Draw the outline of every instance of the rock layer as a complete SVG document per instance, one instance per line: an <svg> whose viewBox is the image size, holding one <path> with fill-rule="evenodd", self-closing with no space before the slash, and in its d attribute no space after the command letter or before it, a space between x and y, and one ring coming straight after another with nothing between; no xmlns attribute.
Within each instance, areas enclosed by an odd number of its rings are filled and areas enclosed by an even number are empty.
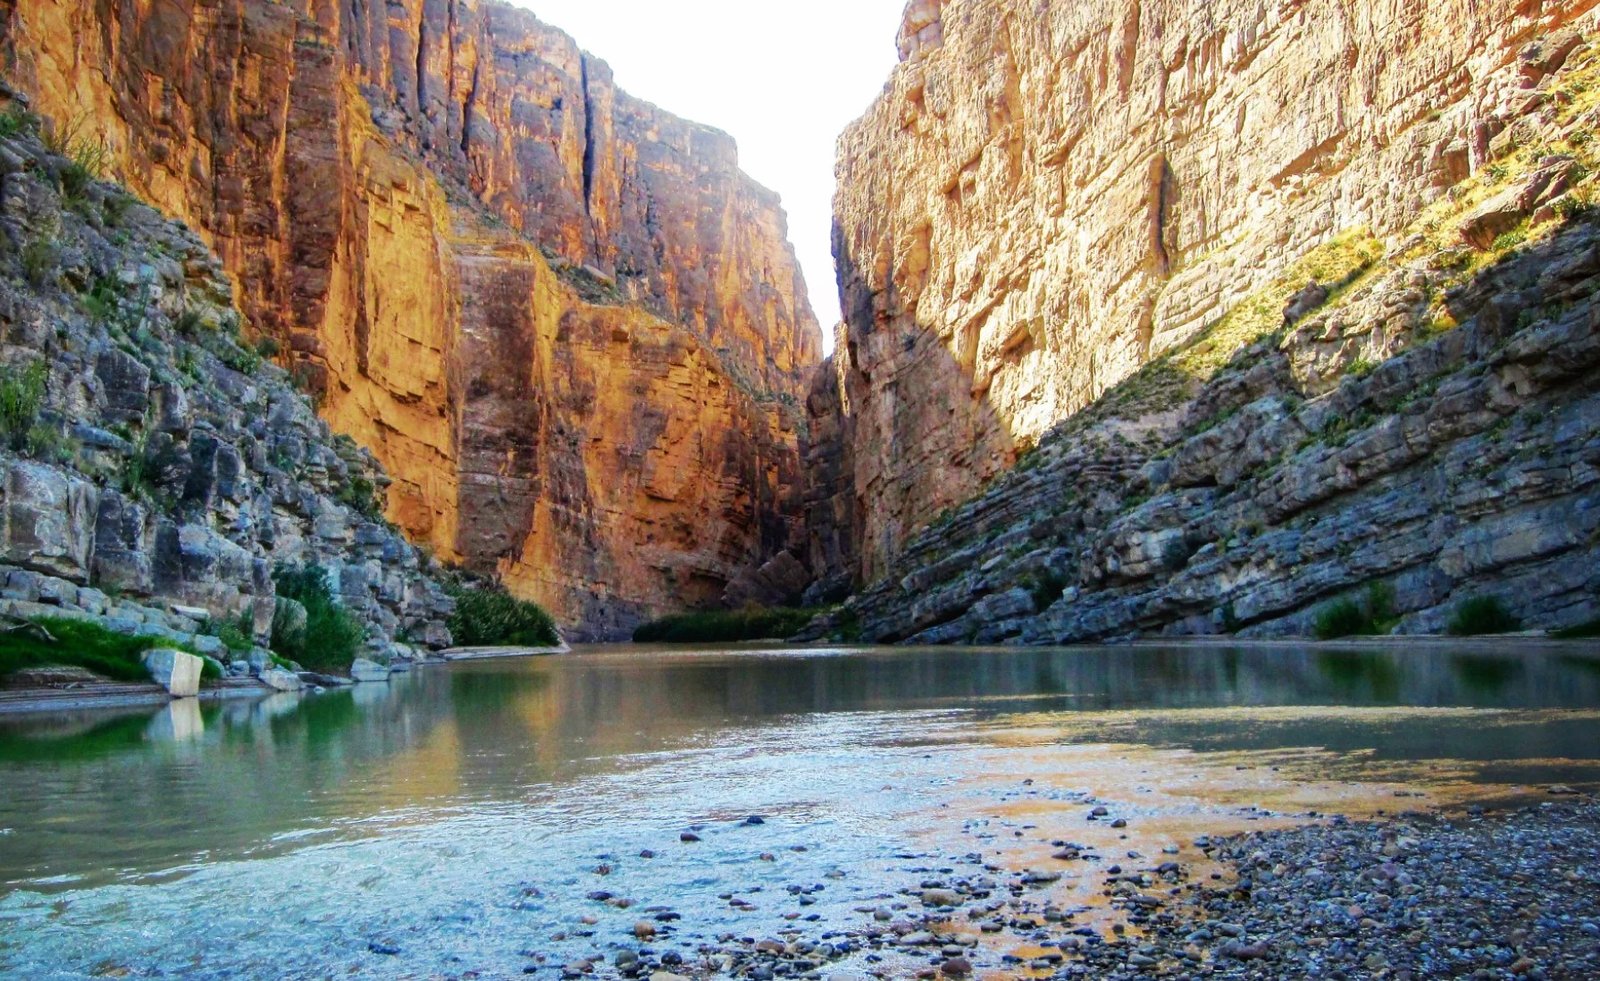
<svg viewBox="0 0 1600 981"><path fill-rule="evenodd" d="M394 476L386 511L414 538L551 606L578 636L615 633L643 615L718 600L725 585L782 552L799 512L797 402L821 344L776 197L741 174L730 137L667 114L614 88L608 68L521 9L475 0L263 4L239 0L160 3L2 0L0 14L9 78L61 127L107 145L114 172L136 191L202 232L237 282L252 332L286 341L291 368L323 394L323 417L373 450Z"/></svg>
<svg viewBox="0 0 1600 981"><path fill-rule="evenodd" d="M1543 83L1572 49L1552 31L1592 22L1593 0L1351 4L1326 0L1270 5L1234 0L1166 0L1099 4L1076 0L916 0L899 38L902 59L881 99L839 141L836 249L847 330L839 352L843 417L831 424L848 446L860 550L846 566L862 582L880 578L919 527L976 492L1060 420L1090 403L1142 365L1192 339L1299 256L1337 233L1364 225L1382 239L1491 158L1491 145L1511 121L1550 97ZM812 521L818 535L831 537L827 507ZM1535 38L1551 38L1547 48L1524 58Z"/></svg>
<svg viewBox="0 0 1600 981"><path fill-rule="evenodd" d="M1600 619L1600 204L1594 135L1600 125L1600 49L1556 34L1527 47L1518 62L1539 74L1539 86L1491 146L1484 166L1430 206L1413 212L1385 247L1366 230L1351 230L1301 256L1280 277L1249 294L1200 335L1139 370L1088 409L1053 429L1017 466L914 537L885 576L813 626L811 634L918 643L1068 643L1228 633L1248 636L1492 630L1590 626ZM1490 242L1477 232L1490 215L1505 229ZM1539 67L1552 49L1564 52L1554 75ZM1484 603L1497 605L1503 616L1483 618Z"/></svg>

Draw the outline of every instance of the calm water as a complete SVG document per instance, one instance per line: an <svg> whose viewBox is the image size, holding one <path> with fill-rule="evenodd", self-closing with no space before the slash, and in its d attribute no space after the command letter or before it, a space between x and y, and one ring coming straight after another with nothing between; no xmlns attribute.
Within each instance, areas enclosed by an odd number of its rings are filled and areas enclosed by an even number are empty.
<svg viewBox="0 0 1600 981"><path fill-rule="evenodd" d="M1202 829L1303 810L1372 807L1407 786L1441 802L1600 781L1600 656L1551 650L1513 655L1426 650L1397 653L1209 649L697 651L593 647L563 658L463 663L326 695L32 719L0 718L0 976L145 976L518 975L542 954L548 964L619 949L644 913L667 906L684 917L657 947L691 951L720 932L752 936L861 921L859 910L960 854L1023 862L1040 826L1090 798L1124 802L1150 849ZM588 898L600 889L634 903L624 910ZM803 907L789 887L815 888ZM694 827L704 841L679 842Z"/></svg>

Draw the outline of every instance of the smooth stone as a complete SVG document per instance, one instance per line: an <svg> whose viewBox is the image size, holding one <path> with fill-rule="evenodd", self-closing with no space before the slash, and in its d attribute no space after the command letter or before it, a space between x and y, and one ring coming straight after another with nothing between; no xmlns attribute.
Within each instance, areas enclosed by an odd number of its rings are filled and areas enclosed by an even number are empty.
<svg viewBox="0 0 1600 981"><path fill-rule="evenodd" d="M303 690L305 682L295 673L280 668L274 667L260 672L259 677L262 683L280 692L297 692Z"/></svg>
<svg viewBox="0 0 1600 981"><path fill-rule="evenodd" d="M356 683L384 683L390 680L390 669L373 661L364 658L353 661L350 670L350 676Z"/></svg>

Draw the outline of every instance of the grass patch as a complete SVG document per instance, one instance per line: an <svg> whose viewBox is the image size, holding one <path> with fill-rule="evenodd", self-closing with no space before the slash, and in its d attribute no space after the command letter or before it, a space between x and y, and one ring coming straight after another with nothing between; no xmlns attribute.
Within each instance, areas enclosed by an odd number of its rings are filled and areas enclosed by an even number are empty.
<svg viewBox="0 0 1600 981"><path fill-rule="evenodd" d="M635 643L699 643L734 642L786 638L800 632L819 612L805 609L748 607L740 610L698 612L665 617L640 626L634 633Z"/></svg>
<svg viewBox="0 0 1600 981"><path fill-rule="evenodd" d="M17 630L0 633L0 678L25 669L53 666L79 667L113 680L133 682L150 680L150 675L141 662L143 655L150 650L161 648L186 649L166 638L150 636L130 636L114 632L96 623L60 618L40 618L30 622L48 632L55 640L47 640L35 631ZM202 675L206 679L215 679L221 676L213 662L206 660Z"/></svg>
<svg viewBox="0 0 1600 981"><path fill-rule="evenodd" d="M280 604L273 623L272 648L274 652L311 670L330 673L347 671L357 656L365 637L365 626L339 603L334 594L327 570L317 565L279 567L276 574L276 593L280 598L292 600L304 607L306 616L303 624L295 623L284 604Z"/></svg>
<svg viewBox="0 0 1600 981"><path fill-rule="evenodd" d="M511 596L502 586L477 587L455 590L456 609L448 621L454 643L466 647L554 647L560 645L561 639L553 619L540 605Z"/></svg>
<svg viewBox="0 0 1600 981"><path fill-rule="evenodd" d="M1496 595L1468 598L1460 604L1447 628L1449 635L1458 637L1495 635L1516 632L1522 628L1522 621L1513 615L1503 600Z"/></svg>
<svg viewBox="0 0 1600 981"><path fill-rule="evenodd" d="M1364 596L1358 598L1346 597L1329 604L1318 611L1313 627L1314 635L1322 641L1355 636L1379 636L1388 634L1399 621L1394 612L1394 590L1387 583L1374 583L1368 586Z"/></svg>

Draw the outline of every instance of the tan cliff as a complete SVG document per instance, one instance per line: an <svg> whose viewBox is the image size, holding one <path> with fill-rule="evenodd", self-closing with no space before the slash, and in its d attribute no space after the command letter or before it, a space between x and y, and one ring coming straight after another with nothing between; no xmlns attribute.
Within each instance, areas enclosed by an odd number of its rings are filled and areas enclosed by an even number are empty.
<svg viewBox="0 0 1600 981"><path fill-rule="evenodd" d="M809 489L812 540L858 543L837 569L861 582L880 578L918 529L977 492L1053 427L1153 359L1191 340L1313 248L1358 228L1386 243L1415 213L1490 160L1492 145L1531 103L1558 97L1541 84L1559 51L1523 58L1530 41L1565 26L1592 26L1594 0L1455 0L1366 4L1317 0L1265 4L1232 0L1091 3L1086 0L914 0L897 41L902 58L879 101L839 139L835 246L845 318L832 392L811 392L811 457L843 472L844 485Z"/></svg>
<svg viewBox="0 0 1600 981"><path fill-rule="evenodd" d="M798 406L821 343L776 197L742 174L729 136L673 117L614 88L607 67L521 9L477 0L122 2L0 0L6 78L63 132L107 146L113 176L206 236L236 282L252 333L284 342L286 363L321 394L323 417L371 448L392 475L387 514L415 539L548 605L580 636L614 636L647 615L713 603L797 538L800 508Z"/></svg>

